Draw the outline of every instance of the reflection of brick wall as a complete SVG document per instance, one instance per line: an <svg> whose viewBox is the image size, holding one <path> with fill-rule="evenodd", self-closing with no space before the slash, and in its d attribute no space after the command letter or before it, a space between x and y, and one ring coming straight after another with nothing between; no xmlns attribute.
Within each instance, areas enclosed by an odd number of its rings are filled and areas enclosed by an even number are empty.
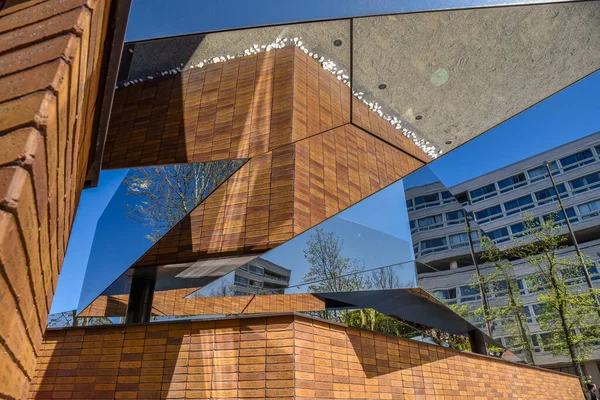
<svg viewBox="0 0 600 400"><path fill-rule="evenodd" d="M259 253L277 246L392 183L420 167L423 163L351 125L344 125L321 134L315 135L251 159L159 241L138 261L137 265L151 265L193 261L201 257L223 255Z"/></svg>
<svg viewBox="0 0 600 400"><path fill-rule="evenodd" d="M351 398L360 399L412 398L458 399L537 398L541 389L556 400L572 400L582 398L577 377L510 363L488 357L459 352L441 347L382 335L299 316L279 316L141 325L54 330L47 332L30 399L53 397L80 399L101 398L215 398L238 399L244 398L315 399Z"/></svg>
<svg viewBox="0 0 600 400"><path fill-rule="evenodd" d="M201 315L279 313L319 311L325 310L325 301L316 295L310 294L286 294L235 296L188 298L184 297L197 289L178 289L167 291L158 291L154 293L152 308L152 315L161 316L192 316ZM129 295L100 296L96 299L78 315L82 317L93 316L120 317L125 316Z"/></svg>
<svg viewBox="0 0 600 400"><path fill-rule="evenodd" d="M19 399L34 375L35 358L38 352L79 198L84 182L92 136L92 123L101 62L101 54L109 1L79 0L40 0L21 3L0 11L0 324L4 329L0 330L0 397L9 396Z"/></svg>

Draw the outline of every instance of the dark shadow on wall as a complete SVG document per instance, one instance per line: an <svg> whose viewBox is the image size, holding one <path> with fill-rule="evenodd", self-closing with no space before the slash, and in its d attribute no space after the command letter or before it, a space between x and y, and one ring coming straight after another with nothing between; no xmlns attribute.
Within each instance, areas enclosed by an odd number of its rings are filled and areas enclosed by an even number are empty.
<svg viewBox="0 0 600 400"><path fill-rule="evenodd" d="M189 337L184 337L184 332L191 332L191 324L177 324L177 335L173 335L169 324L91 327L84 328L48 329L42 349L42 356L38 360L35 381L31 388L30 398L35 399L58 398L86 399L145 398L166 398L166 393L184 382L187 374L187 358L180 358L180 350L185 341L189 342Z"/></svg>

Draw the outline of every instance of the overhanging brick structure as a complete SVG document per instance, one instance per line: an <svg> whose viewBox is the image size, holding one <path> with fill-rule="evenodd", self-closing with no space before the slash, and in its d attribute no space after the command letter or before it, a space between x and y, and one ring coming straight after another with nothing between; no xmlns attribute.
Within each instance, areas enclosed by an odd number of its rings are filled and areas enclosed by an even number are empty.
<svg viewBox="0 0 600 400"><path fill-rule="evenodd" d="M530 398L538 395L541 387L555 399L570 400L581 396L578 380L572 376L507 362L492 358L453 350L420 342L406 340L297 315L273 316L143 325L50 330L46 337L29 398L59 397L76 399L105 398L172 399L205 398L241 399L245 398L310 399L357 398L361 399L424 398L457 399L488 398Z"/></svg>
<svg viewBox="0 0 600 400"><path fill-rule="evenodd" d="M248 162L169 232L135 263L135 267L195 261L201 258L242 254L260 254L281 244L407 175L429 161L425 153L400 132L361 102L353 98L348 87L298 48L291 46L269 52L240 58L151 80L118 89L105 149L103 168L116 168L248 158Z"/></svg>

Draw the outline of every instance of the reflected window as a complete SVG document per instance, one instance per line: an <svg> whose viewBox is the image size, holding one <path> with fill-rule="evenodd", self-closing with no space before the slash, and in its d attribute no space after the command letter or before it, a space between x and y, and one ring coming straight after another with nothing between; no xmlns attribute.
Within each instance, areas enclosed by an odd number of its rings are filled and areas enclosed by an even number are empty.
<svg viewBox="0 0 600 400"><path fill-rule="evenodd" d="M497 195L496 188L495 184L493 183L473 190L468 192L473 203Z"/></svg>
<svg viewBox="0 0 600 400"><path fill-rule="evenodd" d="M495 206L491 207L475 212L476 219L479 223L483 223L495 220L502 217L502 209L500 205Z"/></svg>
<svg viewBox="0 0 600 400"><path fill-rule="evenodd" d="M249 279L238 275L235 275L234 282L235 280L235 283L243 285L248 285L249 281Z"/></svg>
<svg viewBox="0 0 600 400"><path fill-rule="evenodd" d="M249 272L250 272L257 275L262 276L264 275L264 271L262 268L252 265L250 265L249 268Z"/></svg>
<svg viewBox="0 0 600 400"><path fill-rule="evenodd" d="M564 170L567 171L589 163L594 162L592 151L589 149L585 150L560 159L560 163Z"/></svg>
<svg viewBox="0 0 600 400"><path fill-rule="evenodd" d="M515 214L525 210L530 209L534 207L532 195L527 195L504 203L504 206L508 215Z"/></svg>
<svg viewBox="0 0 600 400"><path fill-rule="evenodd" d="M524 173L520 173L518 174L501 180L497 183L500 190L500 193L504 193L512 190L519 187L526 185L526 178Z"/></svg>
<svg viewBox="0 0 600 400"><path fill-rule="evenodd" d="M590 202L580 205L577 207L582 220L597 216L599 214L598 210L600 210L600 200L597 200Z"/></svg>
<svg viewBox="0 0 600 400"><path fill-rule="evenodd" d="M493 241L497 243L499 243L507 241L511 238L509 238L508 229L504 227L486 233L486 237L487 236Z"/></svg>
<svg viewBox="0 0 600 400"><path fill-rule="evenodd" d="M434 193L432 194L424 195L415 197L414 200L415 209L420 209L432 206L439 205L439 195L438 193Z"/></svg>
<svg viewBox="0 0 600 400"><path fill-rule="evenodd" d="M573 180L568 182L574 194L583 192L600 187L600 173L596 172Z"/></svg>
<svg viewBox="0 0 600 400"><path fill-rule="evenodd" d="M545 189L535 192L535 196L539 203L541 205L553 202L557 200L556 193L553 187L550 187ZM564 194L566 191L565 185L561 183L557 185L558 191L560 194ZM565 197L564 195L560 197Z"/></svg>
<svg viewBox="0 0 600 400"><path fill-rule="evenodd" d="M454 211L448 212L446 214L446 219L448 223L448 225L452 225L457 224L464 223L465 219L464 212L463 210L456 210L458 211Z"/></svg>
<svg viewBox="0 0 600 400"><path fill-rule="evenodd" d="M527 174L529 178L532 183L547 178L547 172L546 167L542 165L542 166L533 169L527 170ZM550 169L553 175L559 174L557 162L550 162Z"/></svg>

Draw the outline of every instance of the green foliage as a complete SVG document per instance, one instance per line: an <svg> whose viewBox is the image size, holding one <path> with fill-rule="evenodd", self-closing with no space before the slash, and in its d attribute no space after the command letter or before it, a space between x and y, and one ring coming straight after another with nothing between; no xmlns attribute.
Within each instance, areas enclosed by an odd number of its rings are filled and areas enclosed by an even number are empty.
<svg viewBox="0 0 600 400"><path fill-rule="evenodd" d="M326 292L346 292L359 290L400 288L406 286L391 266L367 272L363 271L365 267L356 260L343 256L343 241L332 232L327 232L317 228L312 232L307 244L307 248L304 252L304 257L311 266L304 278L305 282L309 283L308 290L313 293ZM344 323L348 325L394 335L406 337L415 337L417 330L396 319L387 316L372 309L362 309L349 311L330 310L313 313L319 317Z"/></svg>
<svg viewBox="0 0 600 400"><path fill-rule="evenodd" d="M518 352L522 352L526 362L531 365L535 365L534 352L534 346L531 337L531 333L528 325L524 307L513 266L508 260L511 255L509 250L501 250L486 236L482 236L481 241L481 246L483 250L482 259L487 262L491 263L494 267L494 272L486 276L485 290L489 293L492 291L506 293L507 303L499 306L490 306L488 316L493 324L496 321L502 324L503 330L513 338L511 350Z"/></svg>

